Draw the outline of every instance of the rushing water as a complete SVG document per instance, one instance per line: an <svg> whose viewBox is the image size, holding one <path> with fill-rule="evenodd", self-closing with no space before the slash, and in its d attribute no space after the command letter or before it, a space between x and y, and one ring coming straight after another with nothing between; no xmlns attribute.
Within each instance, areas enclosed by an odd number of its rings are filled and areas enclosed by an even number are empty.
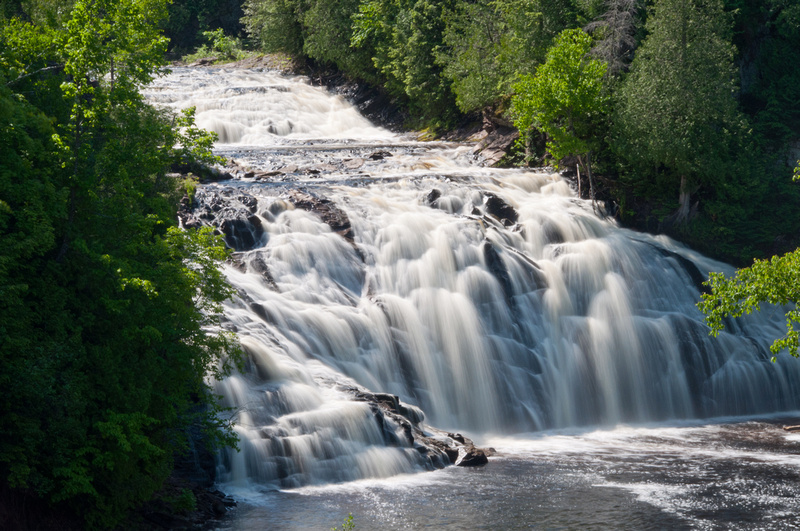
<svg viewBox="0 0 800 531"><path fill-rule="evenodd" d="M226 307L227 326L238 332L248 358L246 370L215 384L233 413L242 451L221 455L217 474L223 490L247 501L226 528L331 528L352 511L363 528L574 528L784 527L797 509L798 441L771 423L697 421L722 416L761 416L798 410L800 363L785 356L771 364L766 346L781 330L780 312L747 318L713 341L695 305L699 297L697 282L711 270L731 270L665 238L631 232L600 216L556 174L481 167L469 145L418 142L371 125L346 102L302 81L269 72L213 69L178 69L146 93L153 101L176 107L197 106L197 123L220 134L216 151L253 171L240 179L204 186L197 215L217 225L237 251L237 263L224 269L240 296ZM483 469L450 468L424 473L435 465L402 435L402 423L376 416L371 404L355 398L358 391L395 394L423 424L466 433L499 452Z"/></svg>

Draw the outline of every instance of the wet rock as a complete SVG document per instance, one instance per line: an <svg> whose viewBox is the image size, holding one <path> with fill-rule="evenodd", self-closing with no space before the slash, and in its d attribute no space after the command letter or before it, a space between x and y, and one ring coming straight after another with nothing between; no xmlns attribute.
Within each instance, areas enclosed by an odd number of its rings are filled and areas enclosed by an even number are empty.
<svg viewBox="0 0 800 531"><path fill-rule="evenodd" d="M460 452L458 447L447 447L443 449L445 454L448 458L450 464L455 464L458 460Z"/></svg>
<svg viewBox="0 0 800 531"><path fill-rule="evenodd" d="M228 171L224 171L217 167L195 162L172 164L170 168L171 172L179 173L183 175L193 175L197 177L200 182L216 182L233 179L233 177Z"/></svg>
<svg viewBox="0 0 800 531"><path fill-rule="evenodd" d="M372 160L382 160L385 158L391 157L392 155L391 153L387 151L381 150L382 151L377 151L369 155L368 158Z"/></svg>
<svg viewBox="0 0 800 531"><path fill-rule="evenodd" d="M191 67L208 66L212 65L218 61L218 57L214 56L210 56L212 57L207 57L201 58L197 60L189 65Z"/></svg>
<svg viewBox="0 0 800 531"><path fill-rule="evenodd" d="M511 299L513 295L513 287L510 275L506 266L493 244L489 240L483 242L482 250L487 268L499 282L507 299Z"/></svg>
<svg viewBox="0 0 800 531"><path fill-rule="evenodd" d="M352 244L354 242L352 228L349 219L346 214L341 210L330 200L313 196L303 192L294 190L289 193L289 200L293 203L295 207L304 210L317 214L332 230L340 235Z"/></svg>
<svg viewBox="0 0 800 531"><path fill-rule="evenodd" d="M703 283L707 280L705 275L700 270L695 263L679 254L674 252L651 244L661 255L675 260L678 264L689 277L697 290L701 293L710 294L710 288Z"/></svg>
<svg viewBox="0 0 800 531"><path fill-rule="evenodd" d="M487 213L499 220L505 226L510 226L516 223L518 219L518 215L516 211L502 199L493 193L485 192L485 206Z"/></svg>
<svg viewBox="0 0 800 531"><path fill-rule="evenodd" d="M456 466L469 467L474 467L486 465L488 462L487 454L481 449L473 447L465 450L465 452L456 463Z"/></svg>
<svg viewBox="0 0 800 531"><path fill-rule="evenodd" d="M177 215L179 221L179 225L183 228L187 229L200 228L203 224L202 220L194 214L194 206L188 196L184 196L181 201Z"/></svg>
<svg viewBox="0 0 800 531"><path fill-rule="evenodd" d="M405 404L395 395L384 393L372 393L361 388L339 386L341 390L351 393L355 400L367 402L383 432L386 444L413 446L418 452L426 457L431 468L441 468L450 464L461 466L482 466L488 462L488 452L476 447L470 439L458 433L447 433L429 426L421 426L425 416L418 408ZM398 438L398 433L395 427L399 428L403 436Z"/></svg>
<svg viewBox="0 0 800 531"><path fill-rule="evenodd" d="M278 292L278 287L270 271L266 262L262 256L259 254L250 260L248 269L261 275L269 286Z"/></svg>
<svg viewBox="0 0 800 531"><path fill-rule="evenodd" d="M247 208L250 212L254 214L256 212L258 204L258 200L254 197L248 194L240 194L236 199Z"/></svg>
<svg viewBox="0 0 800 531"><path fill-rule="evenodd" d="M471 445L471 441L459 433L448 433L447 435L454 440L461 443L462 444L467 444L468 440Z"/></svg>
<svg viewBox="0 0 800 531"><path fill-rule="evenodd" d="M261 240L265 233L261 220L257 215L244 215L242 211L238 211L223 219L219 225L219 229L224 235L226 244L231 248L240 251L244 251L252 249L262 242Z"/></svg>
<svg viewBox="0 0 800 531"><path fill-rule="evenodd" d="M436 201L442 196L442 192L434 187L425 197L423 201L427 204L433 206Z"/></svg>
<svg viewBox="0 0 800 531"><path fill-rule="evenodd" d="M247 270L247 266L245 262L242 253L233 253L227 262L240 272L245 273Z"/></svg>

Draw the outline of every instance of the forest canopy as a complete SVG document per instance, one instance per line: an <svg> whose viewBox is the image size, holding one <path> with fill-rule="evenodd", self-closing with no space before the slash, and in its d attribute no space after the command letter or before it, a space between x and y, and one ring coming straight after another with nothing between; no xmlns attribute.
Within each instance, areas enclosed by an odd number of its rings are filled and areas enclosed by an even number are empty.
<svg viewBox="0 0 800 531"><path fill-rule="evenodd" d="M800 222L792 213L799 204L798 185L791 180L794 157L789 151L800 136L800 69L779 66L800 64L800 5L790 0L763 0L743 2L732 0L474 0L467 2L440 0L245 0L243 22L254 44L266 51L286 51L335 68L353 78L378 85L411 113L411 125L446 129L482 111L505 123L517 116L527 138L545 137L545 142L529 142L526 160L573 167L577 161L564 155L592 154L590 163L611 212L626 225L653 232L666 232L715 257L739 264L797 247ZM548 69L548 58L560 48L563 32L582 30L589 37L586 57L605 65L599 104L567 116L573 125L554 128L553 120L530 121L520 107ZM542 103L535 116L564 114L557 98ZM586 147L565 149L568 129Z"/></svg>
<svg viewBox="0 0 800 531"><path fill-rule="evenodd" d="M231 294L216 265L227 255L219 240L208 231L185 231L176 227L176 208L183 192L183 182L168 174L171 164L209 155L211 136L193 126L191 113L179 117L147 105L139 91L163 67L167 42L158 25L167 16L168 0L79 0L73 3L26 2L23 6L5 3L0 31L0 217L0 382L4 391L0 407L0 506L0 520L14 528L14 518L30 519L40 505L94 529L118 526L131 509L150 499L171 472L173 460L187 447L189 429L202 428L218 443L233 443L233 437L215 414L220 407L205 383L207 375L224 373L228 354L236 354L236 342L226 333L208 333L219 325L220 303Z"/></svg>

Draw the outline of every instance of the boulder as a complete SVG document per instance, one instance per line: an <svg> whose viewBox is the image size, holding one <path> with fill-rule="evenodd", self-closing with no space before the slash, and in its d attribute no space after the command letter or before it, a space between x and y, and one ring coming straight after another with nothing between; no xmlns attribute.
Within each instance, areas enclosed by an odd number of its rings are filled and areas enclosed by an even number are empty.
<svg viewBox="0 0 800 531"><path fill-rule="evenodd" d="M485 192L484 195L484 204L487 213L497 219L507 227L516 223L518 219L518 215L516 211L502 199L493 193Z"/></svg>
<svg viewBox="0 0 800 531"><path fill-rule="evenodd" d="M432 206L436 206L433 204L442 196L442 192L434 187L425 197L424 200L425 204Z"/></svg>
<svg viewBox="0 0 800 531"><path fill-rule="evenodd" d="M485 451L477 448L473 447L466 449L465 452L456 463L456 466L469 467L474 467L486 465L489 462Z"/></svg>
<svg viewBox="0 0 800 531"><path fill-rule="evenodd" d="M234 211L226 216L218 225L219 229L224 235L226 244L231 248L237 251L244 251L252 249L259 245L265 232L261 220L258 216L251 214L245 214L241 211Z"/></svg>
<svg viewBox="0 0 800 531"><path fill-rule="evenodd" d="M421 454L426 457L431 468L441 468L451 464L468 467L481 466L488 463L488 451L475 447L473 441L459 433L448 433L429 426L423 426L424 415L420 409L404 403L395 395L384 393L373 393L355 386L338 386L340 390L350 393L355 400L369 403L372 412L384 436L384 442L389 445L412 446Z"/></svg>
<svg viewBox="0 0 800 531"><path fill-rule="evenodd" d="M372 160L382 160L385 158L391 157L392 155L390 152L381 150L382 151L377 151L371 154L368 158Z"/></svg>

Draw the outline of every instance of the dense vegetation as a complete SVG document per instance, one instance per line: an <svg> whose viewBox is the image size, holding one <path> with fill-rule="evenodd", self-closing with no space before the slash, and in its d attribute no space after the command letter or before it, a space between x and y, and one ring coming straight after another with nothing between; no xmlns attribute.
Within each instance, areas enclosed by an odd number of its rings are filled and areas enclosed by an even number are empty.
<svg viewBox="0 0 800 531"><path fill-rule="evenodd" d="M379 85L411 111L415 124L443 128L454 125L463 115L488 110L514 122L523 131L526 162L582 166L585 179L594 171L604 195L621 221L646 230L667 232L710 254L737 263L791 249L798 244L800 192L791 179L790 143L800 138L800 68L783 66L800 64L800 4L792 0L504 0L331 0L244 0L244 23L254 43L269 51L282 50L334 66L354 78Z"/></svg>
<svg viewBox="0 0 800 531"><path fill-rule="evenodd" d="M226 255L218 240L209 233L178 230L175 217L183 183L167 173L171 164L210 157L211 136L193 126L192 112L176 117L148 106L138 92L163 63L166 42L157 25L167 14L167 0L80 0L70 3L44 0L3 4L0 18L0 364L0 527L55 525L36 521L39 513L61 514L60 526L74 520L82 528L117 526L130 509L151 498L172 470L173 459L186 447L188 430L203 426L216 441L230 443L233 439L216 418L217 403L205 385L205 375L223 370L222 358L236 347L226 334L207 334L219 317L219 303L230 295L215 262Z"/></svg>

